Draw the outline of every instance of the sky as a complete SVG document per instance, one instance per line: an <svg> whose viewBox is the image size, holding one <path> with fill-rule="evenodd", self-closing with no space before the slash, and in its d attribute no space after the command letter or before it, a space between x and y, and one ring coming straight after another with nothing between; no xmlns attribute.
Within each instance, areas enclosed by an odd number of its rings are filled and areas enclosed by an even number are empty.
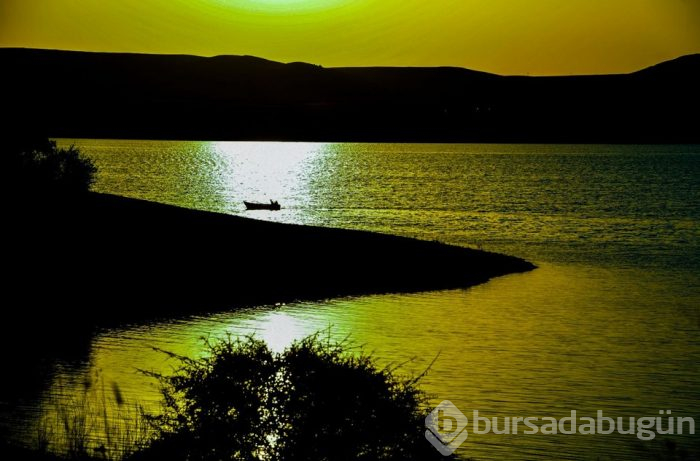
<svg viewBox="0 0 700 461"><path fill-rule="evenodd" d="M212 55L252 55L283 62L302 61L327 66L456 66L508 75L553 75L619 73L630 72L685 54L700 53L700 0L0 0L0 47L24 47L96 51Z"/></svg>

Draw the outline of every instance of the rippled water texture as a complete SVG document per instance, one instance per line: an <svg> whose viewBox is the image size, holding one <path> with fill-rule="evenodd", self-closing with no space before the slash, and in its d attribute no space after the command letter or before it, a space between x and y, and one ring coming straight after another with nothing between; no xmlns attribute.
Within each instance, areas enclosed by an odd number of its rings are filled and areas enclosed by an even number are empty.
<svg viewBox="0 0 700 461"><path fill-rule="evenodd" d="M602 409L607 416L657 416L659 410L672 410L674 415L700 418L700 148L696 146L596 146L238 143L63 140L62 144L76 143L100 168L98 191L269 220L372 230L475 247L526 257L541 267L532 273L503 277L472 289L404 295L387 295L272 306L103 331L94 340L86 363L58 363L52 393L66 400L80 394L86 376L100 376L101 383L117 383L127 399L152 407L158 399L157 386L135 369L168 371L174 364L150 346L192 355L203 353L201 338L254 332L280 350L291 341L332 325L333 335L350 337L386 362L399 363L414 358L404 369L419 372L438 356L423 384L436 403L447 398L469 414L477 408L483 416L567 416L574 408L581 417ZM669 439L680 449L699 452L698 436L664 436L646 443L631 435L471 435L458 453L481 460L518 459L649 459L668 450ZM242 200L279 200L284 210L245 212Z"/></svg>

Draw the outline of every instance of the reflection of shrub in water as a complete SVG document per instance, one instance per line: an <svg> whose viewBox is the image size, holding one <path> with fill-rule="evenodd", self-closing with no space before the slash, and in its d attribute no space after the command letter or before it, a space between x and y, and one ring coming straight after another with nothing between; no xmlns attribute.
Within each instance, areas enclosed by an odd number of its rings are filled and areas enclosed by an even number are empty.
<svg viewBox="0 0 700 461"><path fill-rule="evenodd" d="M145 446L152 433L142 416L144 412L139 405L127 403L117 382L112 382L108 389L100 373L96 372L94 377L88 377L81 385L83 391L79 393L71 392L62 382L55 386L43 409L44 414L37 427L37 438L36 445L39 451L46 453L53 453L72 459L88 459L95 458L117 460L123 459ZM65 400L67 395L71 396L69 400Z"/></svg>
<svg viewBox="0 0 700 461"><path fill-rule="evenodd" d="M272 353L264 342L252 338L231 340L208 345L210 354L200 359L177 357L183 365L174 376L157 376L163 385L164 413L150 418L159 435L147 449L135 455L134 459L214 460L227 459L256 460L415 460L443 459L424 438L424 419L427 413L425 396L417 387L418 378L398 378L394 369L379 367L366 353L352 354L339 344L315 335L296 343L280 354Z"/></svg>

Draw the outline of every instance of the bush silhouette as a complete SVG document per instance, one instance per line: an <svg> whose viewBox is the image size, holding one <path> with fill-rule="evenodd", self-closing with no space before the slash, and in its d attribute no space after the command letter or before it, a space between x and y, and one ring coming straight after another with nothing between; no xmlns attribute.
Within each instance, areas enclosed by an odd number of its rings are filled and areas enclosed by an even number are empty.
<svg viewBox="0 0 700 461"><path fill-rule="evenodd" d="M280 354L272 353L265 343L253 338L226 340L209 346L209 355L200 359L179 358L182 366L174 376L156 375L163 386L164 413L150 418L159 436L148 447L131 459L214 460L232 459L241 460L420 460L443 459L424 438L425 396L417 387L417 378L398 378L392 369L379 367L367 354L351 354L339 343L320 339L318 334L295 343Z"/></svg>
<svg viewBox="0 0 700 461"><path fill-rule="evenodd" d="M10 153L4 157L10 167L6 170L5 185L16 191L22 192L23 196L41 195L49 193L70 194L77 194L87 192L94 182L97 169L92 161L82 155L77 147L59 148L55 141L39 137L24 137L18 139L10 140L6 148Z"/></svg>

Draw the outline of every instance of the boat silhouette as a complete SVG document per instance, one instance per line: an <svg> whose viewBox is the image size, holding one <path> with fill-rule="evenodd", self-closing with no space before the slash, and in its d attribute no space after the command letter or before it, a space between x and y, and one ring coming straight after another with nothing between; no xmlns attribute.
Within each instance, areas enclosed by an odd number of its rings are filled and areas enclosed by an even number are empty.
<svg viewBox="0 0 700 461"><path fill-rule="evenodd" d="M276 211L281 209L280 204L276 201L270 200L270 203L266 203L252 202L245 201L243 202L247 210L271 210Z"/></svg>

